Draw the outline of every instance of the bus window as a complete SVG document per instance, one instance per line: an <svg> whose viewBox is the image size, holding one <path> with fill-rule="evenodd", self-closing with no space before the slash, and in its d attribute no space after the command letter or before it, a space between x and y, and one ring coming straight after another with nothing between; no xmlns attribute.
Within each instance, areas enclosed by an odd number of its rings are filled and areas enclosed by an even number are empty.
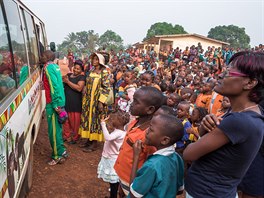
<svg viewBox="0 0 264 198"><path fill-rule="evenodd" d="M31 73L37 68L39 60L39 57L37 44L37 40L35 32L33 20L30 14L24 10L22 10L24 22L26 29L26 41L28 49L28 54L29 58L30 68Z"/></svg>
<svg viewBox="0 0 264 198"><path fill-rule="evenodd" d="M16 81L17 81L16 77L20 77L17 72L21 70L19 69L15 70L15 68L13 64L12 57L7 35L6 27L8 27L4 23L2 12L1 13L1 33L0 41L1 55L0 60L1 64L0 69L0 100L1 100L10 93L14 91L16 87ZM6 11L6 13L11 41L13 52L14 62L17 67L21 67L25 63L27 62L26 57L26 53L23 35L21 28L21 25L17 7L17 5L14 1L6 0L4 4Z"/></svg>
<svg viewBox="0 0 264 198"><path fill-rule="evenodd" d="M39 39L39 44L38 42L39 46L39 52L40 56L43 54L44 50L44 39L40 25L36 24L36 28L38 37Z"/></svg>

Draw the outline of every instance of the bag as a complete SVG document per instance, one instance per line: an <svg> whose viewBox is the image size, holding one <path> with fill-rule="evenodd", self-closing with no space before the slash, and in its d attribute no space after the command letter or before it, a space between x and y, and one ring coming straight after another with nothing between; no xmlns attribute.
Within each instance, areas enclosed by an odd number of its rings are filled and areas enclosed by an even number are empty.
<svg viewBox="0 0 264 198"><path fill-rule="evenodd" d="M58 121L60 124L64 124L68 118L68 115L64 108L65 107L60 107L60 112L58 114Z"/></svg>
<svg viewBox="0 0 264 198"><path fill-rule="evenodd" d="M114 104L114 96L113 87L110 87L109 95L108 96L106 100L105 104L109 105L107 106ZM103 73L101 71L101 85L102 83L103 77Z"/></svg>
<svg viewBox="0 0 264 198"><path fill-rule="evenodd" d="M108 98L107 96L106 104L108 105L112 105L114 102L114 96L113 89L111 86L109 93Z"/></svg>

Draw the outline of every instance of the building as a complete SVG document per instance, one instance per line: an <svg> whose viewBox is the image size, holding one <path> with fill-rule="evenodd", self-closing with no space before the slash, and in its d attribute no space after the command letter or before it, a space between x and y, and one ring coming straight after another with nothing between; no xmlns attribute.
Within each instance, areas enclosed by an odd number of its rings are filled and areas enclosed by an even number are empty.
<svg viewBox="0 0 264 198"><path fill-rule="evenodd" d="M193 45L197 46L199 42L200 42L204 50L208 48L208 46L213 46L217 48L220 47L222 48L229 45L229 43L213 39L197 34L177 34L175 35L157 35L152 37L148 39L143 42L134 44L133 46L134 46L141 49L149 50L154 47L154 51L159 52L160 50L167 51L172 48L174 49L178 47L183 50L188 46L190 47Z"/></svg>

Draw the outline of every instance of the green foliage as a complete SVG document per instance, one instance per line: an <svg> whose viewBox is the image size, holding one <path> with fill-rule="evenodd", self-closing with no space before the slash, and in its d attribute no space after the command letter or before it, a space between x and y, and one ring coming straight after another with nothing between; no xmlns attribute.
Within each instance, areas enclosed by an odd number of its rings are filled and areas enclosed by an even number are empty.
<svg viewBox="0 0 264 198"><path fill-rule="evenodd" d="M99 39L98 44L100 48L105 48L107 51L112 49L115 50L123 49L123 40L120 35L110 30L108 30L103 34L101 35Z"/></svg>
<svg viewBox="0 0 264 198"><path fill-rule="evenodd" d="M227 26L223 25L225 26L217 26L213 28L212 27L208 33L208 37L230 43L230 46L233 47L247 48L251 46L249 46L250 41L250 37L246 34L245 29L245 28L232 25Z"/></svg>
<svg viewBox="0 0 264 198"><path fill-rule="evenodd" d="M173 26L171 23L163 22L159 22L152 25L151 26L148 30L147 33L146 38L143 39L145 40L152 37L156 35L164 35L181 34L185 34L187 33L182 26L177 24Z"/></svg>
<svg viewBox="0 0 264 198"><path fill-rule="evenodd" d="M99 35L92 30L88 30L90 31L84 31L73 33L73 32L68 34L68 35L62 43L58 45L58 51L62 52L62 54L67 55L68 49L71 49L74 53L85 54L95 51L99 37Z"/></svg>

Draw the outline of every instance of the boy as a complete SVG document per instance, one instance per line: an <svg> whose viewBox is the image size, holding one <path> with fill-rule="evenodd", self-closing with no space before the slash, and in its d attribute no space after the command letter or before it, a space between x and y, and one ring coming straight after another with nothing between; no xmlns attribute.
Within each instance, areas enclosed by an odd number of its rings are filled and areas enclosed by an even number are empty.
<svg viewBox="0 0 264 198"><path fill-rule="evenodd" d="M210 81L211 82L204 83L201 89L202 94L201 92L197 97L195 104L198 107L202 107L208 109L209 109L212 97L212 91L214 87L214 82Z"/></svg>
<svg viewBox="0 0 264 198"><path fill-rule="evenodd" d="M130 193L128 197L150 197L175 198L178 192L183 190L183 177L184 173L183 160L179 155L175 153L173 145L182 138L183 134L183 126L180 120L173 116L169 115L157 115L152 118L149 129L146 133L145 144L149 146L154 146L157 150L153 155L149 156L147 160L143 165L141 169L136 172L139 160L139 156L142 149L142 145L141 141L137 141L134 145L134 159L133 166L131 174L132 183L130 186Z"/></svg>
<svg viewBox="0 0 264 198"><path fill-rule="evenodd" d="M189 132L192 126L188 119L189 117L189 115L190 103L186 101L183 101L178 104L177 112L177 116L181 121L184 127L184 134L181 140L180 140L176 142L176 151L181 155L189 140Z"/></svg>
<svg viewBox="0 0 264 198"><path fill-rule="evenodd" d="M162 106L163 98L164 97L161 91L153 87L142 87L135 92L133 99L134 99L130 107L130 111L132 116L139 116L136 120L132 121L128 127L127 133L120 149L120 152L116 161L114 168L116 172L120 179L120 184L121 188L119 188L119 193L125 192L123 193L128 196L129 190L130 176L132 167L133 159L133 144L138 140L144 142L145 138L145 130L149 127L150 121L153 115L158 108ZM155 147L148 146L144 146L144 148L140 154L139 167L140 168L146 160L149 154L155 153ZM125 195L120 194L121 197Z"/></svg>

